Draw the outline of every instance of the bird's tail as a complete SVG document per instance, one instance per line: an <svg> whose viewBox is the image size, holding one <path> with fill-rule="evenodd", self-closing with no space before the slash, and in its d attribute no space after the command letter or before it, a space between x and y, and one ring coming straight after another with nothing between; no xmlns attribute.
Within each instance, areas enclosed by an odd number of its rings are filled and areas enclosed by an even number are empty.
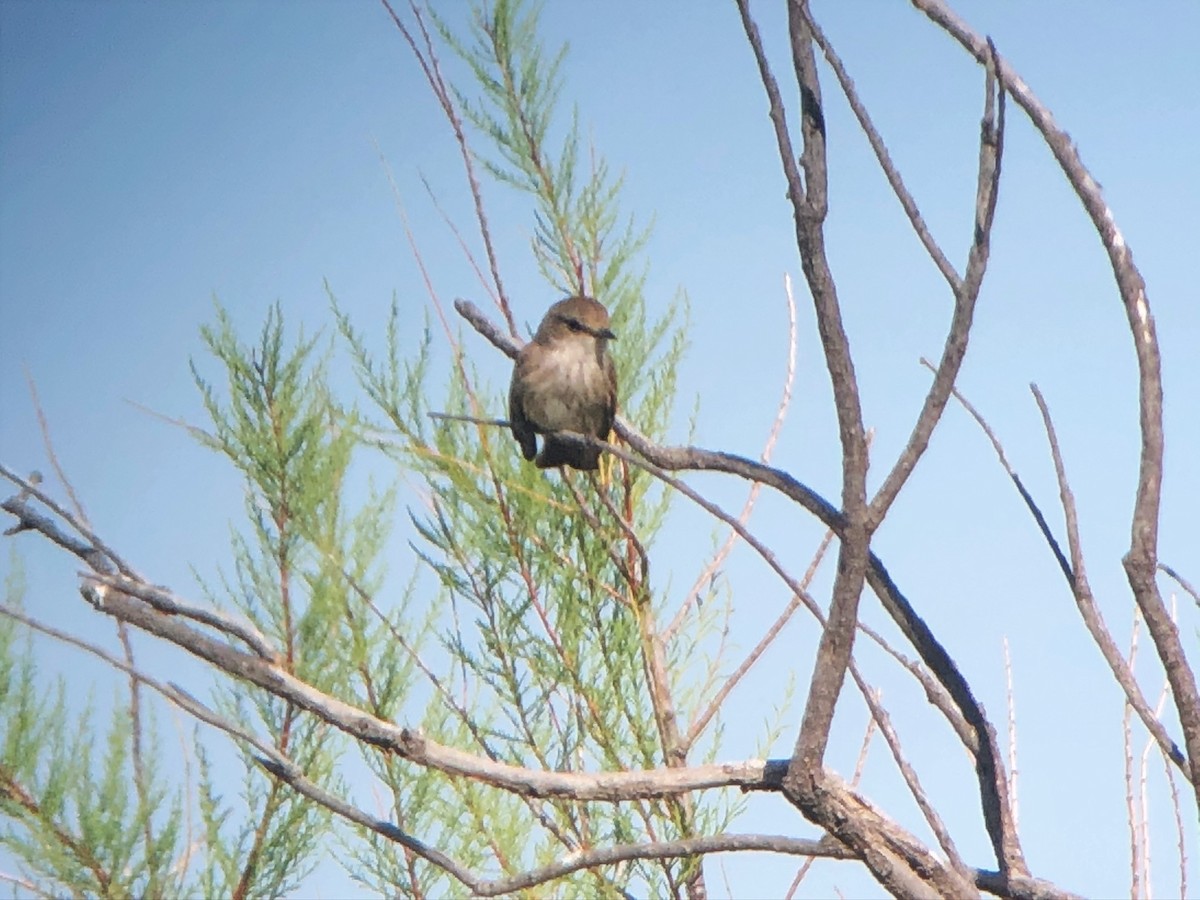
<svg viewBox="0 0 1200 900"><path fill-rule="evenodd" d="M593 471L598 469L600 453L598 449L560 441L548 436L544 441L543 447L536 461L536 465L542 469L559 467L566 465L578 470Z"/></svg>

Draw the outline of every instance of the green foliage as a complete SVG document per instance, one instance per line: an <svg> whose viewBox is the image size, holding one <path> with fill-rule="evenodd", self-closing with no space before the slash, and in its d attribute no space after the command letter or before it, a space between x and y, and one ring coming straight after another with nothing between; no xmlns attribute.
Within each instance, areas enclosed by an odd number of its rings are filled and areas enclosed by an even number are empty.
<svg viewBox="0 0 1200 900"><path fill-rule="evenodd" d="M327 378L335 342L289 334L277 303L253 343L243 343L222 306L201 332L210 360L191 365L211 425L201 440L226 458L245 486L246 526L231 535L231 564L203 589L211 603L249 619L280 652L282 668L324 692L387 720L420 727L431 739L506 763L556 771L642 769L711 759L719 742L719 717L702 740L681 749L677 742L712 694L729 602L712 591L654 652L677 602L650 573L651 549L673 498L644 471L614 460L602 476L546 473L521 460L508 434L488 426L430 420L432 409L486 417L504 408L505 387L485 382L452 336L453 360L436 368L429 322L406 322L394 300L379 351L330 294L337 331L359 378L366 413L336 397ZM190 742L196 765L186 799L169 794L153 762L162 758L151 726L139 791L129 788L131 723L121 704L99 745L88 721L70 722L61 685L38 694L31 654L17 647L10 620L0 618L4 809L11 823L2 839L48 892L133 895L278 896L294 890L332 850L357 884L381 894L424 897L462 894L462 886L416 855L374 834L341 826L268 773L248 746L231 755L204 730ZM685 348L686 299L681 295L654 319L644 298L646 233L620 212L621 183L594 148L581 145L578 114L558 115L565 48L549 56L537 40L537 10L504 0L477 11L465 41L441 27L441 34L472 71L479 94L455 93L474 135L493 151L484 170L528 199L535 230L530 255L553 291L591 293L612 310L622 412L652 438L663 438L675 398L674 373ZM219 682L211 703L224 718L287 757L314 783L386 819L485 876L513 875L583 848L725 830L736 810L723 800L649 800L619 804L521 798L475 780L449 778L356 743L270 693L241 683ZM562 896L670 895L695 872L695 861L663 859L575 873L550 888ZM412 571L385 573L382 560L397 558L393 531L400 488L411 488ZM381 462L392 486L374 486Z"/></svg>
<svg viewBox="0 0 1200 900"><path fill-rule="evenodd" d="M368 428L420 489L421 508L410 510L417 556L435 576L442 613L435 619L444 664L422 728L433 738L513 764L554 770L655 768L667 757L648 668L649 640L669 611L665 596L655 592L644 553L661 525L671 498L643 471L617 463L610 477L548 474L522 462L506 432L454 422L430 424L430 409L484 417L504 408L504 386L488 385L456 344L454 365L438 377L430 374L428 329L414 363L404 363L401 316L393 303L381 357L333 302L363 388L383 417ZM663 437L675 392L674 373L685 346L678 305L652 322L643 296L644 267L639 258L646 236L629 225L618 231L620 183L594 151L583 176L577 115L554 141L563 51L548 57L536 39L536 13L511 2L476 11L470 42L460 41L443 26L440 33L467 63L481 89L477 98L458 90L457 102L497 157L484 165L496 180L529 196L537 225L531 252L547 281L558 292L591 292L610 307L619 339L613 349L621 387L622 411L652 437ZM727 826L730 808L702 803L694 810L664 801L612 804L522 800L477 782L452 781L450 809L469 820L465 827L439 832L438 848L501 873L520 871L579 847L706 833ZM685 861L655 861L573 876L554 888L566 894L613 895L631 889L666 894L687 874ZM686 623L658 681L677 695L726 607L714 603ZM391 847L360 860L376 873L370 883L410 891L413 876L396 868ZM433 893L454 888L435 875ZM408 775L426 791L427 772ZM685 723L695 708L674 710Z"/></svg>
<svg viewBox="0 0 1200 900"><path fill-rule="evenodd" d="M108 897L180 895L189 888L173 865L181 849L183 806L176 784L168 784L158 741L143 737L141 760L136 769L131 754L134 723L127 705L117 696L107 730L97 731L88 702L80 714L68 710L66 683L61 679L40 687L33 642L28 632L21 638L15 620L0 616L0 813L0 846L19 861L23 880L45 894L71 893ZM24 591L20 565L14 557L5 588L5 607L20 611ZM141 791L130 788L135 778L141 785Z"/></svg>
<svg viewBox="0 0 1200 900"><path fill-rule="evenodd" d="M281 309L272 308L255 345L241 345L225 312L218 306L216 323L201 332L210 352L223 366L227 381L222 394L192 366L214 429L209 445L226 455L244 477L250 532L233 536L233 575L222 579L222 591L209 590L214 602L233 604L281 649L284 669L325 692L381 713L398 706L412 679L411 661L387 652L396 623L368 602L382 577L377 565L394 513L393 492L367 488L364 496L353 496L346 484L358 439L355 415L335 401L327 383L327 357L316 355L317 340L300 337L289 348ZM241 808L224 798L212 776L212 764L201 746L200 812L213 857L204 883L205 893L274 896L295 889L320 857L319 849L331 830L330 815L265 774L249 750L243 756ZM264 691L237 685L221 686L216 697L216 710L245 730L266 738L314 781L338 793L342 788L336 767L347 742L326 725Z"/></svg>

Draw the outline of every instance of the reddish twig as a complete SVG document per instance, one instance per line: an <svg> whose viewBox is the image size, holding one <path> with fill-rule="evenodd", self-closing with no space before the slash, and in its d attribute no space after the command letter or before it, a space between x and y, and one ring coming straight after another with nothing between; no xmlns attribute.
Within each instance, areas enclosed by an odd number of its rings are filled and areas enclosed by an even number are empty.
<svg viewBox="0 0 1200 900"><path fill-rule="evenodd" d="M490 228L484 207L481 187L475 172L475 161L466 138L461 117L454 104L449 86L442 75L439 62L432 41L416 3L410 0L409 5L414 14L422 40L424 51L418 44L412 32L402 21L388 0L380 1L411 50L451 126L467 178L491 273L496 289L499 309L512 335L517 336L516 324L500 274L498 260L492 241Z"/></svg>

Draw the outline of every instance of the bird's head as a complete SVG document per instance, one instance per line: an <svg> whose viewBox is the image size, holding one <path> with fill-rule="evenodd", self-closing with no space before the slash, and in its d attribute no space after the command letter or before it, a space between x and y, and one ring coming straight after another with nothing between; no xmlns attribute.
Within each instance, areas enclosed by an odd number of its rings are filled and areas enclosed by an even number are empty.
<svg viewBox="0 0 1200 900"><path fill-rule="evenodd" d="M611 331L609 313L603 305L594 299L583 296L573 296L560 301L551 306L544 317L535 336L535 340L541 343L548 343L561 339L573 339L577 336L588 336L601 342L615 339L616 335Z"/></svg>

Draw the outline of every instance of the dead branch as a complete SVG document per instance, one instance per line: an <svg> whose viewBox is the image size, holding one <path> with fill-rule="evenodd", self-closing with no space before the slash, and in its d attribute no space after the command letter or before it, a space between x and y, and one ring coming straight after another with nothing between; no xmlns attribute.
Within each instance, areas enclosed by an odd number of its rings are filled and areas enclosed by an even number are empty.
<svg viewBox="0 0 1200 900"><path fill-rule="evenodd" d="M959 294L962 284L962 279L932 235L915 200L907 188L899 171L891 159L888 149L872 120L840 58L816 22L809 19L814 39L834 73L851 109L864 133L888 182L905 212L913 230L955 295Z"/></svg>
<svg viewBox="0 0 1200 900"><path fill-rule="evenodd" d="M1200 690L1183 648L1179 633L1162 599L1155 578L1163 464L1162 382L1160 352L1144 281L1100 187L1082 161L1072 141L1020 76L1001 61L1000 72L1006 87L1040 133L1091 220L1107 254L1129 327L1138 364L1139 427L1142 438L1135 504L1131 525L1131 546L1123 561L1128 581L1170 683L1175 707L1182 727L1190 776L1200 815ZM940 0L910 0L914 5L982 63L988 58L987 43Z"/></svg>
<svg viewBox="0 0 1200 900"><path fill-rule="evenodd" d="M36 526L25 521L26 516L40 516L28 507L27 498L34 497L70 525L87 543L67 535L54 525L54 530L62 541L47 533L53 541L78 556L99 572L117 572L134 579L139 579L138 573L98 537L84 521L59 505L52 497L40 490L36 481L22 478L0 462L0 475L20 487L20 494L0 507L11 513L19 520L12 533ZM14 508L8 507L11 502Z"/></svg>
<svg viewBox="0 0 1200 900"><path fill-rule="evenodd" d="M808 284L833 393L842 453L842 484L841 513L845 520L826 627L822 631L786 788L794 802L798 802L826 828L835 821L820 801L815 776L823 761L834 714L851 657L862 590L868 562L869 520L866 496L867 448L857 381L848 338L844 329L836 286L825 252L824 223L828 208L825 119L806 0L791 0L788 5L788 24L794 71L801 98L800 132L804 143L800 161L806 177L801 185L789 160L784 161L802 270ZM751 40L760 73L770 71L767 59ZM749 38L753 27L745 0L738 3ZM789 147L777 140L782 161ZM844 840L851 836L832 832Z"/></svg>
<svg viewBox="0 0 1200 900"><path fill-rule="evenodd" d="M1150 707L1142 692L1130 665L1124 658L1113 640L1096 602L1087 576L1079 531L1078 518L1074 497L1067 478L1061 452L1051 416L1044 398L1036 384L1030 384L1031 388L1043 420L1059 487L1067 534L1067 539L1071 560L1071 575L1068 580L1084 623L1129 702L1164 753L1188 776L1188 769L1182 753L1168 735L1159 716Z"/></svg>
<svg viewBox="0 0 1200 900"><path fill-rule="evenodd" d="M175 645L229 675L262 688L329 723L354 738L411 761L450 774L474 778L523 796L613 801L665 797L689 791L734 786L749 790L780 790L783 764L757 760L673 769L588 774L532 770L491 760L429 741L420 730L388 723L314 688L260 656L246 653L185 623L180 616L163 615L147 601L86 575L80 593L98 610ZM36 529L58 544L56 527L49 521L49 532Z"/></svg>
<svg viewBox="0 0 1200 900"><path fill-rule="evenodd" d="M1158 742L1163 751L1187 776L1188 772L1185 758L1147 702L1130 667L1112 637L1095 602L1085 571L1073 495L1067 482L1053 426L1043 400L1039 400L1058 479L1067 527L1071 559L1067 558L1050 528L1042 511L1008 460L998 437L979 411L956 387L951 393L984 432L992 445L1002 466L1020 494L1057 561L1071 590L1084 622L1132 707ZM1031 385L1036 397L1041 398L1035 386ZM929 362L921 359L922 364L931 369Z"/></svg>
<svg viewBox="0 0 1200 900"><path fill-rule="evenodd" d="M998 61L994 46L990 45L985 90L985 109L981 126L973 240L968 256L965 275L954 295L954 308L940 361L908 441L871 502L868 527L873 531L878 527L926 450L933 433L943 414L966 353L976 304L986 272L990 251L990 240L998 197L1005 124L1005 92L1002 80L998 80Z"/></svg>

